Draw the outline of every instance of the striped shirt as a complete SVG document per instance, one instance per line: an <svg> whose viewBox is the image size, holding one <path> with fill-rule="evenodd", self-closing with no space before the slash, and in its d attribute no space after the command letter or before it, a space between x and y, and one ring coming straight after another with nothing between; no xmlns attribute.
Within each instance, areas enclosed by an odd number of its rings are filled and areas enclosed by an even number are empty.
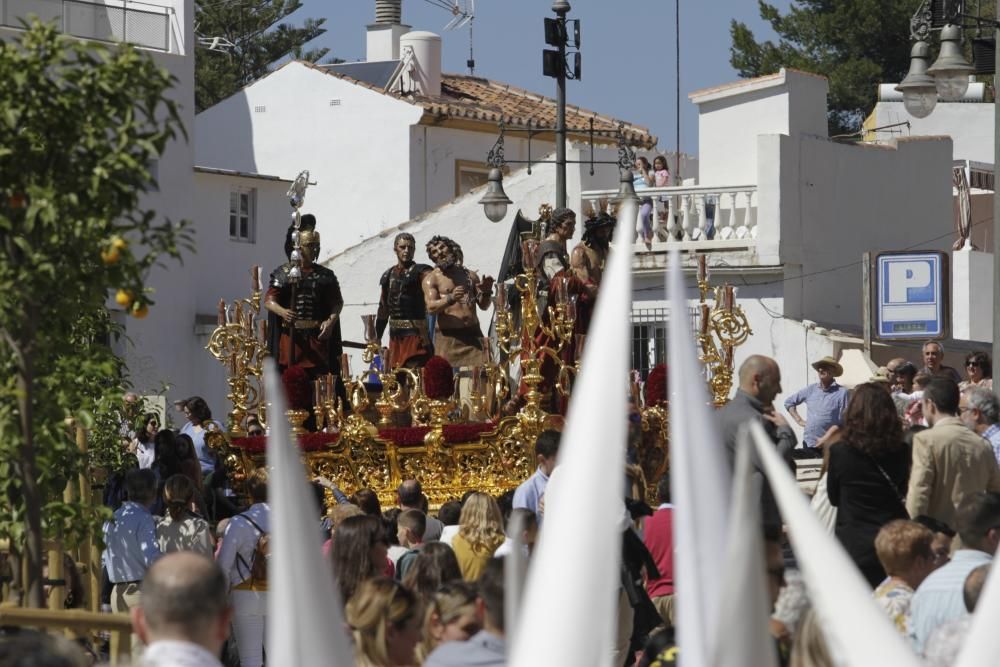
<svg viewBox="0 0 1000 667"><path fill-rule="evenodd" d="M983 438L987 440L991 446L998 461L1000 464L1000 424L992 424L981 434Z"/></svg>
<svg viewBox="0 0 1000 667"><path fill-rule="evenodd" d="M912 599L909 629L910 636L918 653L922 653L926 642L936 628L950 621L958 619L967 614L963 597L963 586L966 578L976 567L992 562L992 555L981 551L970 549L961 549L955 552L951 561L929 575L917 589Z"/></svg>

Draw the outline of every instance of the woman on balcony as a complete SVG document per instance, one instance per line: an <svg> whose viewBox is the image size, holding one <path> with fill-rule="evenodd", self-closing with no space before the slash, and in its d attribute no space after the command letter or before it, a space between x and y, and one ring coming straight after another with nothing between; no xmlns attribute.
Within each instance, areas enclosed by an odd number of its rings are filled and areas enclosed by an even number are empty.
<svg viewBox="0 0 1000 667"><path fill-rule="evenodd" d="M648 159L643 156L638 156L635 161L633 173L633 186L637 193L654 185L655 179ZM642 233L642 241L650 248L653 236L651 213L653 209L653 202L651 197L643 197L640 193L640 214Z"/></svg>

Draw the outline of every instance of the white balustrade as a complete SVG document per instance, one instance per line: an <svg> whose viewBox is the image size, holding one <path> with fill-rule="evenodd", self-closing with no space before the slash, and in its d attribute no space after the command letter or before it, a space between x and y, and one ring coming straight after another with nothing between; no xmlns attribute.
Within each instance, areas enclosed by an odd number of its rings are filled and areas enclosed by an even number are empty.
<svg viewBox="0 0 1000 667"><path fill-rule="evenodd" d="M673 245L692 250L739 250L754 247L758 238L757 211L757 185L739 186L693 186L655 187L643 189L640 194L641 198L651 197L654 203L653 215L654 240L649 249L637 239L636 252L663 251ZM617 190L585 191L582 196L584 202L604 199L612 203L617 195ZM637 220L634 229L641 230L641 223Z"/></svg>

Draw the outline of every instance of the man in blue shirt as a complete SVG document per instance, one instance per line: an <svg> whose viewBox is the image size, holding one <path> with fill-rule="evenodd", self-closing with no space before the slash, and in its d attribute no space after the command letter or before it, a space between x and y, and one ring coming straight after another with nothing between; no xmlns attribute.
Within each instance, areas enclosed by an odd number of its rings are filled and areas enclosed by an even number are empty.
<svg viewBox="0 0 1000 667"><path fill-rule="evenodd" d="M149 509L154 502L156 490L156 478L150 469L131 470L126 477L126 489L128 498L114 514L113 519L104 525L103 534L106 546L102 559L113 587L111 601L112 612L127 613L140 602L140 586L147 569L162 555L156 537L156 521ZM132 635L133 656L138 656L142 646L137 636Z"/></svg>
<svg viewBox="0 0 1000 667"><path fill-rule="evenodd" d="M841 426L843 415L846 409L849 396L847 390L838 384L835 379L843 374L843 367L831 357L826 356L812 364L818 375L818 382L807 386L786 399L784 405L793 420L805 429L803 441L805 447L815 447L824 445L823 438L832 426ZM804 421L797 412L797 406L805 402L807 413Z"/></svg>
<svg viewBox="0 0 1000 667"><path fill-rule="evenodd" d="M525 508L535 513L540 527L542 520L542 514L539 510L539 504L544 493L550 476L555 467L561 437L561 433L550 429L542 432L538 437L535 444L535 450L538 466L536 472L516 489L513 500L513 508Z"/></svg>
<svg viewBox="0 0 1000 667"><path fill-rule="evenodd" d="M931 573L916 590L912 600L909 633L918 653L922 653L925 643L935 629L966 614L966 609L963 597L963 586L968 575L979 566L991 562L1000 541L1000 493L980 492L967 496L956 509L956 523L963 547L955 552L950 562Z"/></svg>

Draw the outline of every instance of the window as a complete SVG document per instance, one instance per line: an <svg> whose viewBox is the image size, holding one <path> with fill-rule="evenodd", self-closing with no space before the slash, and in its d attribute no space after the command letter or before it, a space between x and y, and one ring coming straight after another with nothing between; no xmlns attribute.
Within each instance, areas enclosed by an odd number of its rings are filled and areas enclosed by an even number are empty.
<svg viewBox="0 0 1000 667"><path fill-rule="evenodd" d="M231 240L251 243L255 242L255 217L256 190L251 188L238 188L230 192L229 225L229 234Z"/></svg>
<svg viewBox="0 0 1000 667"><path fill-rule="evenodd" d="M667 363L667 348L669 317L669 308L649 308L645 309L633 309L630 318L632 329L631 368L639 371L644 382L651 369L657 365ZM692 323L692 337L697 335L700 310L696 307L688 307L688 314Z"/></svg>

